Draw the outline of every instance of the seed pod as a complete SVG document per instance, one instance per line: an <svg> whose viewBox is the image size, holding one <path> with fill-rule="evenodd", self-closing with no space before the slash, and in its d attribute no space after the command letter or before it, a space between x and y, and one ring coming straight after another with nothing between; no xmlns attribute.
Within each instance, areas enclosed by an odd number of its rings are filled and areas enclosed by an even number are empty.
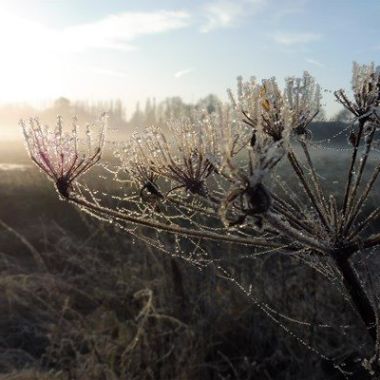
<svg viewBox="0 0 380 380"><path fill-rule="evenodd" d="M140 191L140 196L143 200L144 196L144 192L145 190L151 194L152 195L157 197L158 198L163 198L163 196L159 190L158 186L155 183L151 182L147 182L142 188Z"/></svg>
<svg viewBox="0 0 380 380"><path fill-rule="evenodd" d="M296 135L304 135L306 131L306 129L302 126L298 126L293 129L293 130Z"/></svg>
<svg viewBox="0 0 380 380"><path fill-rule="evenodd" d="M355 146L356 142L357 135L356 134L352 129L350 133L350 134L348 138L348 139L352 146Z"/></svg>
<svg viewBox="0 0 380 380"><path fill-rule="evenodd" d="M55 184L57 190L61 196L65 198L69 198L70 193L72 190L72 184L65 176L63 177L58 178Z"/></svg>
<svg viewBox="0 0 380 380"><path fill-rule="evenodd" d="M252 136L250 140L250 146L253 147L255 146L257 140L256 136L256 132L253 132Z"/></svg>
<svg viewBox="0 0 380 380"><path fill-rule="evenodd" d="M247 189L246 193L248 197L249 210L249 214L253 215L258 214L264 213L268 211L272 203L271 198L268 192L262 184L260 182L252 188Z"/></svg>

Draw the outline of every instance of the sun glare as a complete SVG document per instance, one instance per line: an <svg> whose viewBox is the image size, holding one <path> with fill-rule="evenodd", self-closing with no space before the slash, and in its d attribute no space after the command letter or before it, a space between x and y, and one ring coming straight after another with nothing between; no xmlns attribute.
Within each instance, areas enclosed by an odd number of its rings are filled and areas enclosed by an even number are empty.
<svg viewBox="0 0 380 380"><path fill-rule="evenodd" d="M22 101L26 100L31 101L41 97L49 97L53 91L53 82L55 89L61 77L60 72L62 68L62 64L59 59L59 50L54 41L55 33L39 23L22 18L8 11L4 11L0 9L0 43L1 49L0 72L0 80L1 86L0 97L0 101L6 102L13 101Z"/></svg>

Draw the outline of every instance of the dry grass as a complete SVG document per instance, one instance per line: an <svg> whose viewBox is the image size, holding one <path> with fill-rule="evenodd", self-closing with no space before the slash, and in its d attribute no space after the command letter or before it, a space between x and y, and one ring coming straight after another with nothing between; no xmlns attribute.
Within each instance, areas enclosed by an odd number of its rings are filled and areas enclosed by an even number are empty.
<svg viewBox="0 0 380 380"><path fill-rule="evenodd" d="M38 251L47 267L45 271L38 266L25 243L9 231L0 230L0 266L2 275L0 281L0 371L3 379L55 379L64 380L163 379L167 380L234 379L340 379L337 371L271 321L235 287L210 268L201 271L177 259L159 253L126 235L120 235L112 228L87 219L60 201L36 172L28 172L21 181L19 174L3 175L0 192L8 207L1 207L0 215ZM366 341L354 329L360 330L352 311L337 292L325 285L319 275L294 260L273 254L260 259L233 260L236 253L231 246L223 253L228 256L236 278L243 283L253 283L261 299L284 313L306 321L327 322L335 327L328 329L290 325L306 344L316 346L325 354L343 359ZM350 325L350 332L346 337L339 328L340 323ZM364 341L353 341L351 337L359 337ZM209 250L220 248L210 243Z"/></svg>

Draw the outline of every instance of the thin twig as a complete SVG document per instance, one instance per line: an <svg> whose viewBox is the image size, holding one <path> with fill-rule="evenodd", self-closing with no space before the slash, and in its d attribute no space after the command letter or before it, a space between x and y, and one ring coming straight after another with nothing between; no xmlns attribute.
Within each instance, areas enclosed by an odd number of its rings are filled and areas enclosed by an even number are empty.
<svg viewBox="0 0 380 380"><path fill-rule="evenodd" d="M313 206L317 212L322 223L327 230L330 230L330 227L326 218L318 203L318 201L306 180L305 176L301 167L294 153L295 152L290 151L288 154L288 158L294 170L301 182L305 191L309 198Z"/></svg>

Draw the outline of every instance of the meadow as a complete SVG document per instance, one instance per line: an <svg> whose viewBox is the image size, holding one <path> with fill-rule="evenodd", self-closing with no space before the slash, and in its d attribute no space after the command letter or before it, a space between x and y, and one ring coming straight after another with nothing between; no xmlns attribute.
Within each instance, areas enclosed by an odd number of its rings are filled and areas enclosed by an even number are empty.
<svg viewBox="0 0 380 380"><path fill-rule="evenodd" d="M209 241L205 248L219 257L233 275L233 281L211 265L200 267L176 255L164 254L116 227L90 218L73 207L58 199L51 183L30 163L22 143L6 144L0 147L0 229L1 301L0 328L1 332L0 363L0 379L163 379L203 380L209 379L345 379L344 375L335 366L340 363L349 370L351 359L366 351L369 343L361 324L340 287L331 286L324 275L307 266L296 256L287 256L275 251L264 255L255 255L255 250ZM337 190L342 171L346 169L348 152L325 142L325 148L313 149L317 164L322 170L324 184ZM240 284L253 287L261 303L279 311L274 320L268 317L257 302L240 288ZM299 186L286 165L281 165L273 175L285 177L291 185ZM98 175L90 172L84 180L101 188L106 184ZM358 380L367 378L367 372L353 367ZM168 251L174 247L172 237L166 236ZM379 198L379 187L367 205ZM376 260L371 260L371 271L376 272ZM379 157L375 153L371 168ZM293 316L297 323L284 316Z"/></svg>
<svg viewBox="0 0 380 380"><path fill-rule="evenodd" d="M380 2L371 0L278 1L274 0L120 1L0 0L0 380L380 380L380 97L379 32Z"/></svg>

